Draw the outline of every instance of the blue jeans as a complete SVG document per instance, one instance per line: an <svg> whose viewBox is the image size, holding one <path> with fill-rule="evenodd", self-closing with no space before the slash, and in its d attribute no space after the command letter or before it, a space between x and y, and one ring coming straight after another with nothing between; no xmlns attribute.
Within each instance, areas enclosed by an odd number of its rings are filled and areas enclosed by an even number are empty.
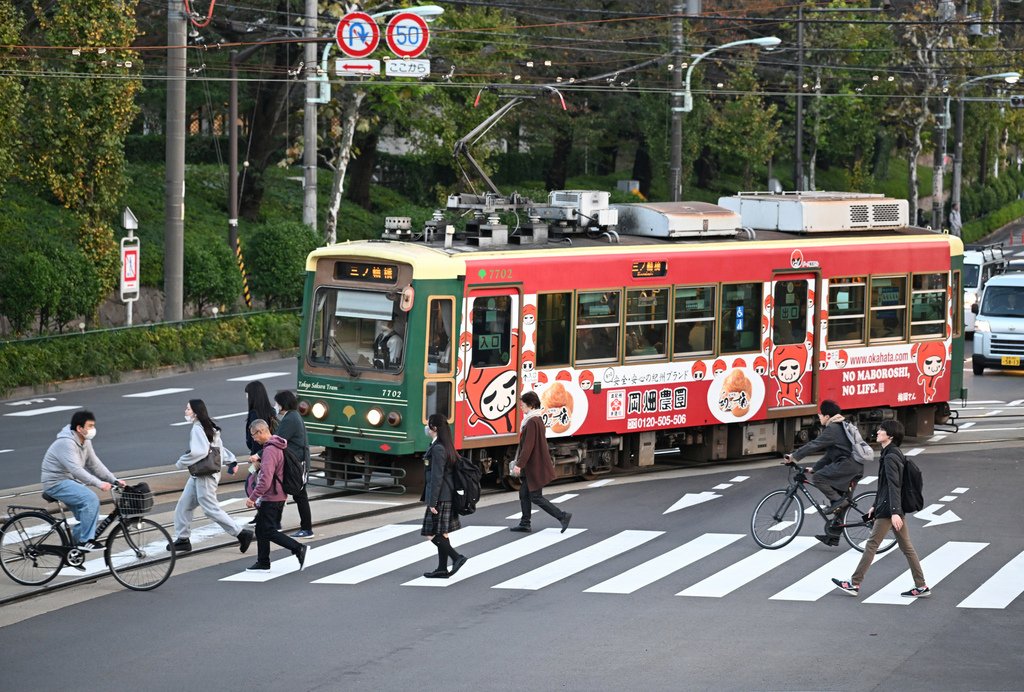
<svg viewBox="0 0 1024 692"><path fill-rule="evenodd" d="M60 482L44 491L49 495L64 502L71 510L79 523L72 530L72 538L77 545L94 538L97 526L100 502L97 496L87 487L73 480L68 479Z"/></svg>

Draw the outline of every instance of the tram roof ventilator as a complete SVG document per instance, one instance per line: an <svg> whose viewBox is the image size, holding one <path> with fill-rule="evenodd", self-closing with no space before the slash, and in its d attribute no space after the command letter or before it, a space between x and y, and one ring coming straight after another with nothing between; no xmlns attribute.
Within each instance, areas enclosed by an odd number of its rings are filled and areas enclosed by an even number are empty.
<svg viewBox="0 0 1024 692"><path fill-rule="evenodd" d="M848 192L802 191L798 192L741 192L736 195L719 198L718 204L736 212L742 217L742 225L760 230L773 230L792 233L820 233L842 231L872 231L903 228L909 225L909 206L907 200L890 198L881 194Z"/></svg>

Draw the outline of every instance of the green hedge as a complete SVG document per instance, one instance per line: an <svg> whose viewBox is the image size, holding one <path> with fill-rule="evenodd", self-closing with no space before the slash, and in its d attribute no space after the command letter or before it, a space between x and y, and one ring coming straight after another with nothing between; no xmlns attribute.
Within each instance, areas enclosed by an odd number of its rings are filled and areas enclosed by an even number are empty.
<svg viewBox="0 0 1024 692"><path fill-rule="evenodd" d="M992 232L1019 218L1024 217L1024 200L1017 200L980 219L963 224L962 238L965 243L972 243L976 242Z"/></svg>
<svg viewBox="0 0 1024 692"><path fill-rule="evenodd" d="M41 385L76 378L102 376L116 382L124 372L170 365L193 364L216 358L297 347L300 328L299 311L258 313L173 323L114 329L0 343L0 396L16 387Z"/></svg>

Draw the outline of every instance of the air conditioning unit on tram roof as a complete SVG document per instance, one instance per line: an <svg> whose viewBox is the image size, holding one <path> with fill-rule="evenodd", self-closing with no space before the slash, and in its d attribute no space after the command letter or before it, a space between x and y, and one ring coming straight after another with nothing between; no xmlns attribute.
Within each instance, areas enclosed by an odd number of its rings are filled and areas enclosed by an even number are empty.
<svg viewBox="0 0 1024 692"><path fill-rule="evenodd" d="M610 194L606 191L584 190L557 190L549 192L547 205L538 205L531 208L530 212L544 221L582 227L596 227L605 228L617 226L618 216L614 209L609 208Z"/></svg>
<svg viewBox="0 0 1024 692"><path fill-rule="evenodd" d="M909 225L909 206L907 200L890 198L880 194L847 192L806 191L802 192L741 192L736 195L719 198L719 204L740 214L742 218L742 225L757 230L773 230L797 233L816 233L904 228Z"/></svg>
<svg viewBox="0 0 1024 692"><path fill-rule="evenodd" d="M612 205L618 212L620 234L676 239L683 238L734 237L741 226L739 214L722 206L704 202L667 202L663 203L634 203Z"/></svg>

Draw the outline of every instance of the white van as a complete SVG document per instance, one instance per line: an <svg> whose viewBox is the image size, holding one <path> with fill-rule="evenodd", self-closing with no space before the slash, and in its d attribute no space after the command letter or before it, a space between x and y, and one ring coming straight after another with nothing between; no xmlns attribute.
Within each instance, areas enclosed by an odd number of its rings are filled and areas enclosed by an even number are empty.
<svg viewBox="0 0 1024 692"><path fill-rule="evenodd" d="M976 317L974 325L972 367L975 375L982 375L985 367L1021 369L1024 358L1024 274L1016 273L993 277L987 282L982 292L980 301L972 307Z"/></svg>
<svg viewBox="0 0 1024 692"><path fill-rule="evenodd" d="M963 259L964 321L964 331L970 334L974 329L975 316L972 308L976 303L987 281L992 277L1003 273L1006 265L1006 259L1001 246L992 245L990 246L977 246L965 248Z"/></svg>

